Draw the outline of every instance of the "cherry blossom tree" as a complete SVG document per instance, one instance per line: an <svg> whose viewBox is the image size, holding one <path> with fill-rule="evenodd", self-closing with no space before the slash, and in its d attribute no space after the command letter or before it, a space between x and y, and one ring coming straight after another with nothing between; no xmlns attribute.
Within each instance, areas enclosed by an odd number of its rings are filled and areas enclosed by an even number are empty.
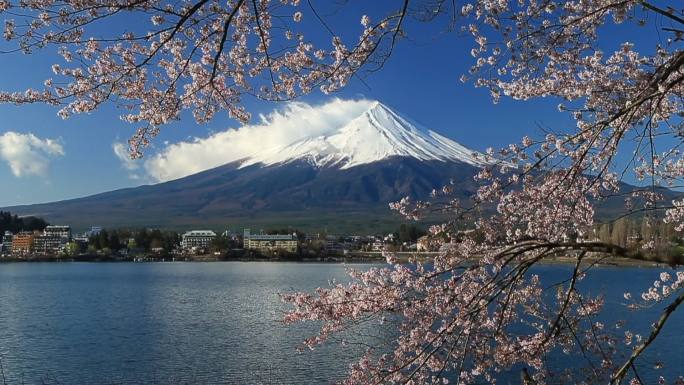
<svg viewBox="0 0 684 385"><path fill-rule="evenodd" d="M444 244L439 255L427 261L400 264L389 254L387 267L351 272L351 282L324 288L314 294L298 293L282 297L295 308L285 316L285 322L321 321L320 333L305 342L312 348L361 325L374 324L396 328L398 338L387 345L369 347L359 361L352 365L346 383L494 383L505 371L520 370L522 384L571 383L645 384L635 363L658 336L672 313L684 302L684 272L664 273L637 298L625 292L630 310L664 305L661 315L644 335L624 329L622 321L611 325L600 321L605 297L585 295L577 288L598 262L611 257L640 258L651 241L636 249L596 240L596 206L610 199L624 199L624 209L612 220L635 215L676 224L678 231L683 229L684 201L666 199L666 187L678 188L684 172L682 153L682 93L684 89L684 8L677 3L641 1L468 1L455 11L463 32L472 35L474 64L462 79L489 90L495 103L503 96L521 100L551 96L562 102L558 109L572 114L576 127L546 133L537 138L526 136L520 142L486 155L497 164L479 172L481 187L470 203L448 199L452 185L435 194L435 201L413 203L408 197L390 207L415 220L436 211L450 213L454 220L430 229L435 238L458 240ZM532 269L542 261L562 255L575 263L567 279L548 289ZM634 43L615 40L617 33L653 39L638 52ZM562 355L571 365L549 363ZM624 179L640 182L637 188L624 185ZM683 377L668 380L683 384ZM464 224L473 228L464 232Z"/></svg>
<svg viewBox="0 0 684 385"><path fill-rule="evenodd" d="M309 293L283 294L283 299L292 305L284 322L316 321L321 331L304 343L312 348L321 343L362 344L366 353L351 365L345 384L396 384L496 382L502 372L518 371L524 384L571 383L644 383L635 363L652 345L670 317L684 301L684 272L664 273L638 297L626 292L624 300L636 311L648 306L664 307L650 330L643 332L624 330L622 324L602 322L604 297L586 295L579 287L595 265L611 257L639 258L651 242L634 249L595 239L596 207L607 200L624 199L624 209L612 219L638 215L675 224L680 232L684 227L684 199L669 199L666 187L677 188L684 175L682 101L684 89L684 7L677 1L611 0L463 0L406 0L386 3L387 13L376 20L359 14L358 36L337 36L309 0L201 0L172 2L149 0L0 0L0 16L5 18L4 38L17 50L26 53L54 46L63 59L41 89L0 93L0 101L19 104L40 102L58 106L60 116L93 111L108 101L126 109L123 120L140 125L130 142L132 155L136 157L164 125L190 110L198 122L206 122L222 111L243 122L250 118L241 103L246 95L271 100L287 100L312 91L334 92L363 71L379 70L406 33L406 20L429 22L445 17L452 32L472 36L472 68L460 78L490 92L494 102L505 96L515 99L556 98L577 124L524 137L520 142L486 154L492 165L476 175L482 186L469 202L451 199L452 185L435 192L433 201L413 202L407 198L390 206L413 220L436 212L449 213L451 221L430 229L436 240L446 240L439 254L426 261L399 262L388 253L386 266L350 272L351 280ZM535 265L554 256L571 260L573 268L566 279L549 287L535 273ZM299 26L313 19L331 42L325 46L315 45ZM376 341L354 339L354 332L367 327L387 329L393 338ZM552 363L558 355L572 359L572 366ZM121 28L120 20L135 21L137 28ZM627 187L622 181L637 181L640 187Z"/></svg>

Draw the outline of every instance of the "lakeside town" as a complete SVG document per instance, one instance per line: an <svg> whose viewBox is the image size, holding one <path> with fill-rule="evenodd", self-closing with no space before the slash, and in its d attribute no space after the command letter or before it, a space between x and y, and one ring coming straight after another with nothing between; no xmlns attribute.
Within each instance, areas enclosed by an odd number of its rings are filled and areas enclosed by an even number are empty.
<svg viewBox="0 0 684 385"><path fill-rule="evenodd" d="M157 229L111 229L95 226L84 232L74 233L69 225L46 225L42 230L22 231L4 231L0 244L0 262L36 262L59 261L102 262L126 261L131 262L169 262L192 261L202 262L225 261L293 261L316 262L380 262L385 260L383 252L390 251L403 260L413 257L424 257L438 253L459 240L439 242L417 226L401 224L396 232L374 235L335 235L324 233L307 234L297 230L287 229L261 231L254 233L246 227L241 233L231 230L220 232L209 230L192 230L180 233L174 231ZM684 246L674 241L629 259L615 258L596 260L598 264L651 266L680 263L684 256ZM633 234L626 237L628 247L640 247L638 237ZM546 260L551 263L566 263L565 258L561 256ZM622 226L615 226L614 233L626 233ZM597 239L606 235L605 227L602 235L599 226Z"/></svg>
<svg viewBox="0 0 684 385"><path fill-rule="evenodd" d="M292 227L253 231L249 228L223 230L197 229L181 232L166 229L152 228L127 229L92 226L87 231L75 232L69 224L50 224L41 218L31 216L21 217L0 211L0 261L173 261L228 261L233 260L288 261L371 262L384 261L383 252L394 252L399 258L424 257L439 252L461 241L459 236L476 230L468 229L457 232L456 236L441 234L430 236L417 224L399 224L395 231L368 235L346 234L332 234L325 231L307 233ZM623 218L613 223L596 225L592 234L584 238L588 241L610 241L624 248L636 251L629 264L680 264L684 259L684 241L670 224L651 225L645 220L637 221ZM609 263L625 264L617 259ZM564 257L556 257L553 261L562 261Z"/></svg>
<svg viewBox="0 0 684 385"><path fill-rule="evenodd" d="M401 224L396 232L373 235L335 235L324 232L309 234L293 229L261 230L254 232L247 228L241 231L227 230L220 232L204 229L196 229L180 233L174 231L148 228L131 230L123 229L109 229L96 225L83 232L73 232L70 225L51 225L37 218L39 225L31 230L21 229L17 231L5 230L0 242L0 260L25 261L64 260L93 261L206 261L229 260L299 260L332 261L355 259L382 259L382 251L390 251L411 253L439 251L436 245L418 226Z"/></svg>

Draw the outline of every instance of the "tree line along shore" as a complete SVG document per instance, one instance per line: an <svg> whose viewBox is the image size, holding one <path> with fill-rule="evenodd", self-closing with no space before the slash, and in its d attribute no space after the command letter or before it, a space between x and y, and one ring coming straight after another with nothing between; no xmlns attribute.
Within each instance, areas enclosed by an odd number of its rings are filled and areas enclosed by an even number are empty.
<svg viewBox="0 0 684 385"><path fill-rule="evenodd" d="M412 259L425 260L438 253L439 249L433 245L448 246L449 242L458 242L445 235L427 236L425 231L419 224L400 224L396 231L386 234L361 236L355 235L335 235L324 233L308 234L293 228L270 229L260 232L259 236L278 235L289 235L296 244L296 248L247 248L243 234L231 231L226 231L216 234L198 248L187 249L182 247L184 234L172 230L156 229L100 229L74 236L53 252L28 252L19 254L13 253L5 247L0 254L0 260L7 261L238 261L317 261L344 262L384 262L383 252L393 252L401 262ZM655 266L684 264L684 241L675 230L674 225L646 218L631 218L625 217L612 222L597 224L588 238L617 245L635 251L630 258L613 257L596 259L588 258L587 263L622 266ZM0 212L0 234L15 234L44 231L50 224L43 219L36 217L20 217L7 212ZM545 258L545 263L572 263L574 259L561 257ZM439 237L439 242L431 242Z"/></svg>

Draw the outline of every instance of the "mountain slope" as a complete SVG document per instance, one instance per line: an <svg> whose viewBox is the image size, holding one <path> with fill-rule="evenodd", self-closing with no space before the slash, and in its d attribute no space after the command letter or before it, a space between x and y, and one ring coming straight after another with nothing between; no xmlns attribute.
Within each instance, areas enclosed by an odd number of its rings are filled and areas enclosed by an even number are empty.
<svg viewBox="0 0 684 385"><path fill-rule="evenodd" d="M294 226L299 228L362 230L360 226L374 227L394 224L402 219L388 211L388 203L409 196L418 199L428 198L430 192L454 180L458 197L470 196L475 190L473 175L487 162L484 156L423 127L376 102L366 111L325 135L297 140L282 147L263 150L244 159L179 179L155 185L124 189L82 198L43 204L11 207L11 211L24 215L37 214L54 223L71 224L76 230L98 225L110 227L133 226L156 226L169 228L235 226Z"/></svg>
<svg viewBox="0 0 684 385"><path fill-rule="evenodd" d="M86 228L91 225L184 227L203 224L210 225L294 225L295 218L309 218L299 220L298 227L339 228L341 222L351 222L350 229L368 220L367 214L378 220L395 222L400 219L390 212L387 204L408 195L417 198L426 198L432 190L448 183L452 178L461 182L457 184L457 196L467 196L476 189L472 177L477 170L474 166L454 162L422 161L405 157L393 157L381 161L342 170L328 167L315 167L304 161L264 167L257 165L243 167L237 162L173 181L154 185L114 191L82 198L52 203L12 207L11 211L24 215L31 214L39 215L54 223L67 223L78 228Z"/></svg>
<svg viewBox="0 0 684 385"><path fill-rule="evenodd" d="M331 167L346 169L365 164L369 164L393 157L405 157L425 161L460 162L479 167L487 164L484 155L469 149L456 142L427 129L393 111L379 102L374 102L369 109L328 135L303 139L279 148L268 149L245 160L240 167L258 164L271 165L285 163L296 160L304 160L318 167Z"/></svg>

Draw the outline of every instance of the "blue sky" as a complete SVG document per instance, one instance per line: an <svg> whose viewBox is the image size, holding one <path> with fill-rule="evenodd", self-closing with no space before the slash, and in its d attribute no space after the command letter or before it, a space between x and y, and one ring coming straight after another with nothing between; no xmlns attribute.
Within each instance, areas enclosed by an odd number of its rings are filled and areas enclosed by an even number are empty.
<svg viewBox="0 0 684 385"><path fill-rule="evenodd" d="M394 55L381 71L368 75L364 84L357 80L333 96L341 98L365 98L378 100L427 127L476 150L483 150L488 147L500 147L519 140L523 135L538 133L538 125L562 130L574 124L566 114L557 112L558 100L538 100L530 102L518 102L507 99L496 105L492 103L487 91L457 80L473 62L469 53L472 43L470 39L457 33L443 33L444 23L428 25L411 21L408 32L410 39L405 39L397 47ZM51 138L61 145L64 155L54 154L46 158L49 164L40 173L15 175L9 163L0 158L0 207L65 199L153 182L141 172L133 173L116 156L112 148L114 143L125 142L134 129L118 119L119 112L112 105L90 115L76 115L67 120L57 117L55 108L42 105L15 106L0 104L0 136L7 132L30 133L41 139ZM50 64L60 61L51 48L32 55L8 54L0 56L3 70L0 74L0 90L22 90L30 86L38 87L44 79L51 76ZM204 138L214 132L240 127L238 123L222 115L210 123L201 126L187 118L164 128L146 155L150 157L168 145L194 137ZM363 11L351 8L343 15L335 15L334 20L339 33L350 37L359 32L358 20ZM272 111L279 105L249 99L244 102L253 116ZM323 103L331 97L317 92L300 99L308 103Z"/></svg>

